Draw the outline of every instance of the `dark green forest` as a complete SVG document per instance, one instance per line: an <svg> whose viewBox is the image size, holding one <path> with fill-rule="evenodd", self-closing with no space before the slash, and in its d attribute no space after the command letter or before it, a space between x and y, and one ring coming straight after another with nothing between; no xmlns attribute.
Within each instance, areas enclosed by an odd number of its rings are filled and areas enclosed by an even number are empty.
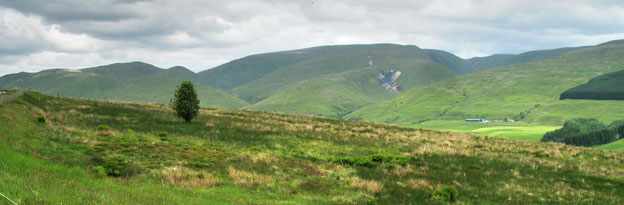
<svg viewBox="0 0 624 205"><path fill-rule="evenodd" d="M541 141L544 142L560 142L568 145L583 146L589 147L590 146L606 144L616 141L624 136L624 120L615 121L608 126L594 118L575 118L565 122L563 128L550 132L545 134Z"/></svg>
<svg viewBox="0 0 624 205"><path fill-rule="evenodd" d="M589 82L570 89L562 93L560 97L561 100L568 99L582 99L605 100L624 100L624 70L610 73L591 79Z"/></svg>

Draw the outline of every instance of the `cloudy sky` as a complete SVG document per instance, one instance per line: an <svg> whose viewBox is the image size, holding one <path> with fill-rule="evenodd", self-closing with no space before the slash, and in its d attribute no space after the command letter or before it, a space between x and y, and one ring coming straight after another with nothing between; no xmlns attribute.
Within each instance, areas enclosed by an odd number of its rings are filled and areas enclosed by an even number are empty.
<svg viewBox="0 0 624 205"><path fill-rule="evenodd" d="M49 68L82 68L118 62L143 61L164 68L180 64L197 72L251 54L332 44L398 43L445 50L465 58L501 53L519 53L531 50L596 44L624 37L624 1L616 0L520 0L516 1L486 0L425 0L403 1L368 0L337 1L321 0L238 0L232 1L214 0L0 0L0 75L23 71L31 72Z"/></svg>

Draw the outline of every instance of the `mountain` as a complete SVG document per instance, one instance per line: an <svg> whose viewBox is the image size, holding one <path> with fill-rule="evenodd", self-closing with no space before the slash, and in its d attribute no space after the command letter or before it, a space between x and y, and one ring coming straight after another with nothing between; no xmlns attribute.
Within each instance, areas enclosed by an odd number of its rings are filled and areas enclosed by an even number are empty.
<svg viewBox="0 0 624 205"><path fill-rule="evenodd" d="M548 125L560 125L567 119L575 117L592 117L608 122L621 118L620 113L624 112L624 102L608 101L599 101L559 100L559 95L566 90L586 82L591 78L619 70L624 66L624 44L607 44L575 50L554 58L527 63L514 64L466 74L409 90L389 100L380 102L360 109L344 117L346 119L378 121L408 125L412 125L432 120L462 120L468 118L502 119L509 118Z"/></svg>
<svg viewBox="0 0 624 205"><path fill-rule="evenodd" d="M175 89L184 79L194 82L200 98L200 105L204 107L233 108L241 108L249 104L225 92L200 83L195 73L183 67L178 66L167 69L163 69L141 62L132 62L130 63L121 63L82 69L54 69L46 70L36 73L22 73L6 75L0 78L0 88L8 89L19 88L32 88L46 93L74 97L141 102L150 102L169 103Z"/></svg>
<svg viewBox="0 0 624 205"><path fill-rule="evenodd" d="M428 61L418 60L402 60L384 64L379 64L335 74L305 80L283 89L263 100L249 107L249 109L300 114L307 114L338 118L363 107L393 97L396 93L383 87L380 82L380 74L393 69L395 76L396 92L418 86L457 76L455 72L439 64Z"/></svg>
<svg viewBox="0 0 624 205"><path fill-rule="evenodd" d="M0 88L24 88L29 87L48 93L79 97L144 102L169 102L171 92L181 80L191 80L197 86L202 106L225 108L239 108L300 114L310 114L336 118L340 118L361 108L389 99L407 90L464 74L505 65L536 61L551 58L583 48L565 48L530 52L514 55L497 55L467 59L463 59L444 51L420 48L412 45L382 44L343 45L324 46L252 55L231 61L220 66L197 73L182 67L163 69L143 62L119 63L83 69L54 69L33 73L12 74L0 78Z"/></svg>
<svg viewBox="0 0 624 205"><path fill-rule="evenodd" d="M568 99L583 99L606 100L624 100L624 69L616 72L610 73L593 78L589 82L567 90L561 94L560 98L561 100Z"/></svg>
<svg viewBox="0 0 624 205"><path fill-rule="evenodd" d="M443 51L431 49L427 49L427 52L430 53L432 59L437 62L444 65L457 72L463 74L469 73L481 70L486 70L492 68L508 65L520 63L532 62L556 57L572 51L587 48L587 46L582 47L577 47L563 48L544 50L531 51L519 54L498 54L485 57L476 57L468 59L462 59L450 53Z"/></svg>

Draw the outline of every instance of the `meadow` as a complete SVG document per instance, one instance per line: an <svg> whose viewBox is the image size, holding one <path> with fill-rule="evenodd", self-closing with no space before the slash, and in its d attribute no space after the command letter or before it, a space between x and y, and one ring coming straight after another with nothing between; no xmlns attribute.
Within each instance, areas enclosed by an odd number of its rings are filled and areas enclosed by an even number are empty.
<svg viewBox="0 0 624 205"><path fill-rule="evenodd" d="M433 121L429 121L415 125L409 125L406 127L431 129L435 130L459 132L464 132L477 134L487 136L505 138L503 139L523 140L539 142L545 133L551 131L561 128L560 126L546 126L522 122L514 122L492 123L487 124L475 122L468 122L457 120L435 120Z"/></svg>
<svg viewBox="0 0 624 205"><path fill-rule="evenodd" d="M212 204L216 203L239 204L436 204L445 202L436 200L434 191L449 185L458 190L457 204L566 204L575 203L620 204L624 199L620 192L624 187L624 153L550 143L541 143L488 137L465 133L436 131L401 127L379 123L344 121L319 117L288 115L257 111L201 109L200 114L192 123L185 123L176 118L167 104L144 104L59 98L31 92L0 106L0 192L21 204Z"/></svg>

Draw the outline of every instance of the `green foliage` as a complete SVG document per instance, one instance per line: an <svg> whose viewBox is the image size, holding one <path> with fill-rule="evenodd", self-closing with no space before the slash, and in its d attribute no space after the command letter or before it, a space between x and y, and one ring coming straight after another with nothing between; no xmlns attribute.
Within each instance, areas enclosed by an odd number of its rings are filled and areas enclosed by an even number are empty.
<svg viewBox="0 0 624 205"><path fill-rule="evenodd" d="M107 171L105 170L107 169L102 166L98 165L93 167L93 171L94 173L97 178L102 178L108 175Z"/></svg>
<svg viewBox="0 0 624 205"><path fill-rule="evenodd" d="M404 166L408 164L409 160L414 160L418 158L416 157L411 158L409 157L392 155L382 154L375 154L370 156L362 157L332 157L328 160L335 163L356 166L360 166L372 168L377 167L381 164L384 164L385 168L392 168L398 165Z"/></svg>
<svg viewBox="0 0 624 205"><path fill-rule="evenodd" d="M430 196L433 201L440 203L449 203L456 202L459 195L459 193L457 189L453 186L445 186L443 187L438 189L431 192L430 191Z"/></svg>
<svg viewBox="0 0 624 205"><path fill-rule="evenodd" d="M45 123L46 121L46 120L45 116L41 115L40 115L36 117L37 121L37 122L41 123Z"/></svg>
<svg viewBox="0 0 624 205"><path fill-rule="evenodd" d="M561 94L560 98L561 100L568 99L583 99L606 100L624 100L624 70L610 73L593 78L589 82L567 90Z"/></svg>
<svg viewBox="0 0 624 205"><path fill-rule="evenodd" d="M95 128L99 131L109 131L110 129L111 128L106 125L99 125Z"/></svg>
<svg viewBox="0 0 624 205"><path fill-rule="evenodd" d="M141 171L139 167L130 162L122 156L114 156L110 157L95 157L91 160L96 166L100 166L104 168L107 175L115 177L130 177L140 173Z"/></svg>
<svg viewBox="0 0 624 205"><path fill-rule="evenodd" d="M157 135L158 136L162 138L164 138L168 136L168 133L164 131L160 132L158 132Z"/></svg>
<svg viewBox="0 0 624 205"><path fill-rule="evenodd" d="M571 145L582 146L589 146L606 144L617 140L617 129L609 128L604 124L596 119L590 118L591 119L583 118L577 118L566 121L563 128L545 134L541 141L546 142L550 141L555 142L560 142Z"/></svg>
<svg viewBox="0 0 624 205"><path fill-rule="evenodd" d="M608 126L612 129L616 130L617 134L619 135L619 139L623 139L624 137L624 120L618 120L613 122Z"/></svg>
<svg viewBox="0 0 624 205"><path fill-rule="evenodd" d="M178 117L183 118L189 124L193 118L196 117L199 111L199 103L200 103L193 85L190 81L183 81L181 85L177 87L175 92L173 101L172 106Z"/></svg>

